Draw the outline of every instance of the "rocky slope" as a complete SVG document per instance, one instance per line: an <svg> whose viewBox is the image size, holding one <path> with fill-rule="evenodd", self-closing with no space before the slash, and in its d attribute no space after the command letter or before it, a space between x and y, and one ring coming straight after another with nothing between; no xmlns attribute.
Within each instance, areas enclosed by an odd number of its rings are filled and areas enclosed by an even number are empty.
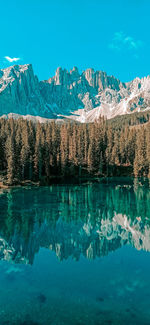
<svg viewBox="0 0 150 325"><path fill-rule="evenodd" d="M55 76L45 81L39 81L33 72L32 65L28 64L26 65L17 65L0 70L0 116L9 117L8 113L15 113L14 117L18 118L18 114L23 115L30 115L28 118L32 116L36 116L44 118L55 118L57 119L68 118L82 122L90 122L95 120L101 115L111 118L117 115L128 114L137 111L142 111L150 109L150 76L141 79L137 78L128 83L124 83L112 76L108 76L105 72L88 69L80 74L76 67L69 71L58 67Z"/></svg>

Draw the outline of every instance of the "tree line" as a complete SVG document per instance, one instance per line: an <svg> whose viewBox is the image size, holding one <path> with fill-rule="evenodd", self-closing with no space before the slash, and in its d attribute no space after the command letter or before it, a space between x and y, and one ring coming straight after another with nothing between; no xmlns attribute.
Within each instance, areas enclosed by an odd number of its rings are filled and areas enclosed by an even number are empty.
<svg viewBox="0 0 150 325"><path fill-rule="evenodd" d="M0 120L0 172L8 184L16 184L28 180L48 184L53 178L57 178L73 180L73 178L79 179L83 177L90 177L133 175L136 177L150 177L150 121L142 125L135 126L127 125L114 127L113 123L109 122L102 117L96 122L87 124L69 123L57 123L54 121L46 123L36 123L21 119L16 120L12 119L7 120L3 119Z"/></svg>

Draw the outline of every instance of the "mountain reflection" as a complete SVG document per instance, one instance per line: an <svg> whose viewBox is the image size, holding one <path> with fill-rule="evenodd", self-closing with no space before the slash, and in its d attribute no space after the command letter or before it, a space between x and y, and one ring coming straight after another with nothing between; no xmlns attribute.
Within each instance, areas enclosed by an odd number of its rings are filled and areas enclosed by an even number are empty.
<svg viewBox="0 0 150 325"><path fill-rule="evenodd" d="M32 264L36 253L43 247L55 252L60 261L71 257L79 261L81 254L89 259L93 259L97 257L102 257L124 245L131 245L140 251L142 249L150 252L150 190L148 180L140 182L136 181L126 181L126 185L119 183L115 180L111 180L109 183L84 185L80 186L56 186L33 188L18 188L7 191L1 191L0 196L0 259L18 263Z"/></svg>

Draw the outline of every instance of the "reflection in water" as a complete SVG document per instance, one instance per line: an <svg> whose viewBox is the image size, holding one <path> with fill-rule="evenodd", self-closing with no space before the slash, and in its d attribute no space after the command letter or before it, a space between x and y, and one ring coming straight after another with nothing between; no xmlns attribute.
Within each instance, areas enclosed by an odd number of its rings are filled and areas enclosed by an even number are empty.
<svg viewBox="0 0 150 325"><path fill-rule="evenodd" d="M2 192L0 196L0 259L10 261L17 263L33 264L35 255L41 247L54 251L59 259L63 260L71 257L78 261L82 255L89 259L104 256L122 246L130 244L140 251L142 249L150 252L150 193L148 181L138 182L135 180L133 184L131 181L121 184L116 182L116 180L112 180L109 184L95 184L79 186L57 186L34 188L20 188Z"/></svg>
<svg viewBox="0 0 150 325"><path fill-rule="evenodd" d="M6 191L1 191L0 198L0 325L74 325L129 324L150 324L150 279L149 275L150 265L149 253L150 249L150 190L148 181L138 181L112 179L102 184L93 184L78 186L57 186L33 188L17 188Z"/></svg>

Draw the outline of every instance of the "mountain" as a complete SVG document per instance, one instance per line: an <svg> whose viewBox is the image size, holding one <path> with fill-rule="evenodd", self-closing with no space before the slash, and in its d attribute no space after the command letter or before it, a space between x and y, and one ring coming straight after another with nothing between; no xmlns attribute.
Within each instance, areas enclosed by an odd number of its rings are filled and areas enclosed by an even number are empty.
<svg viewBox="0 0 150 325"><path fill-rule="evenodd" d="M67 118L82 122L90 122L96 120L100 115L106 116L108 119L120 115L143 111L150 109L150 76L142 78L135 78L132 82L124 83L112 76L108 76L104 71L95 71L91 68L84 71L80 74L76 67L69 71L59 67L56 71L55 76L44 81L39 81L35 75L31 63L24 65L16 65L0 70L0 116L9 117L9 113L13 113L13 117L18 118L19 115L24 115L24 118L31 118L37 116L37 120L46 121L41 118L60 119Z"/></svg>

